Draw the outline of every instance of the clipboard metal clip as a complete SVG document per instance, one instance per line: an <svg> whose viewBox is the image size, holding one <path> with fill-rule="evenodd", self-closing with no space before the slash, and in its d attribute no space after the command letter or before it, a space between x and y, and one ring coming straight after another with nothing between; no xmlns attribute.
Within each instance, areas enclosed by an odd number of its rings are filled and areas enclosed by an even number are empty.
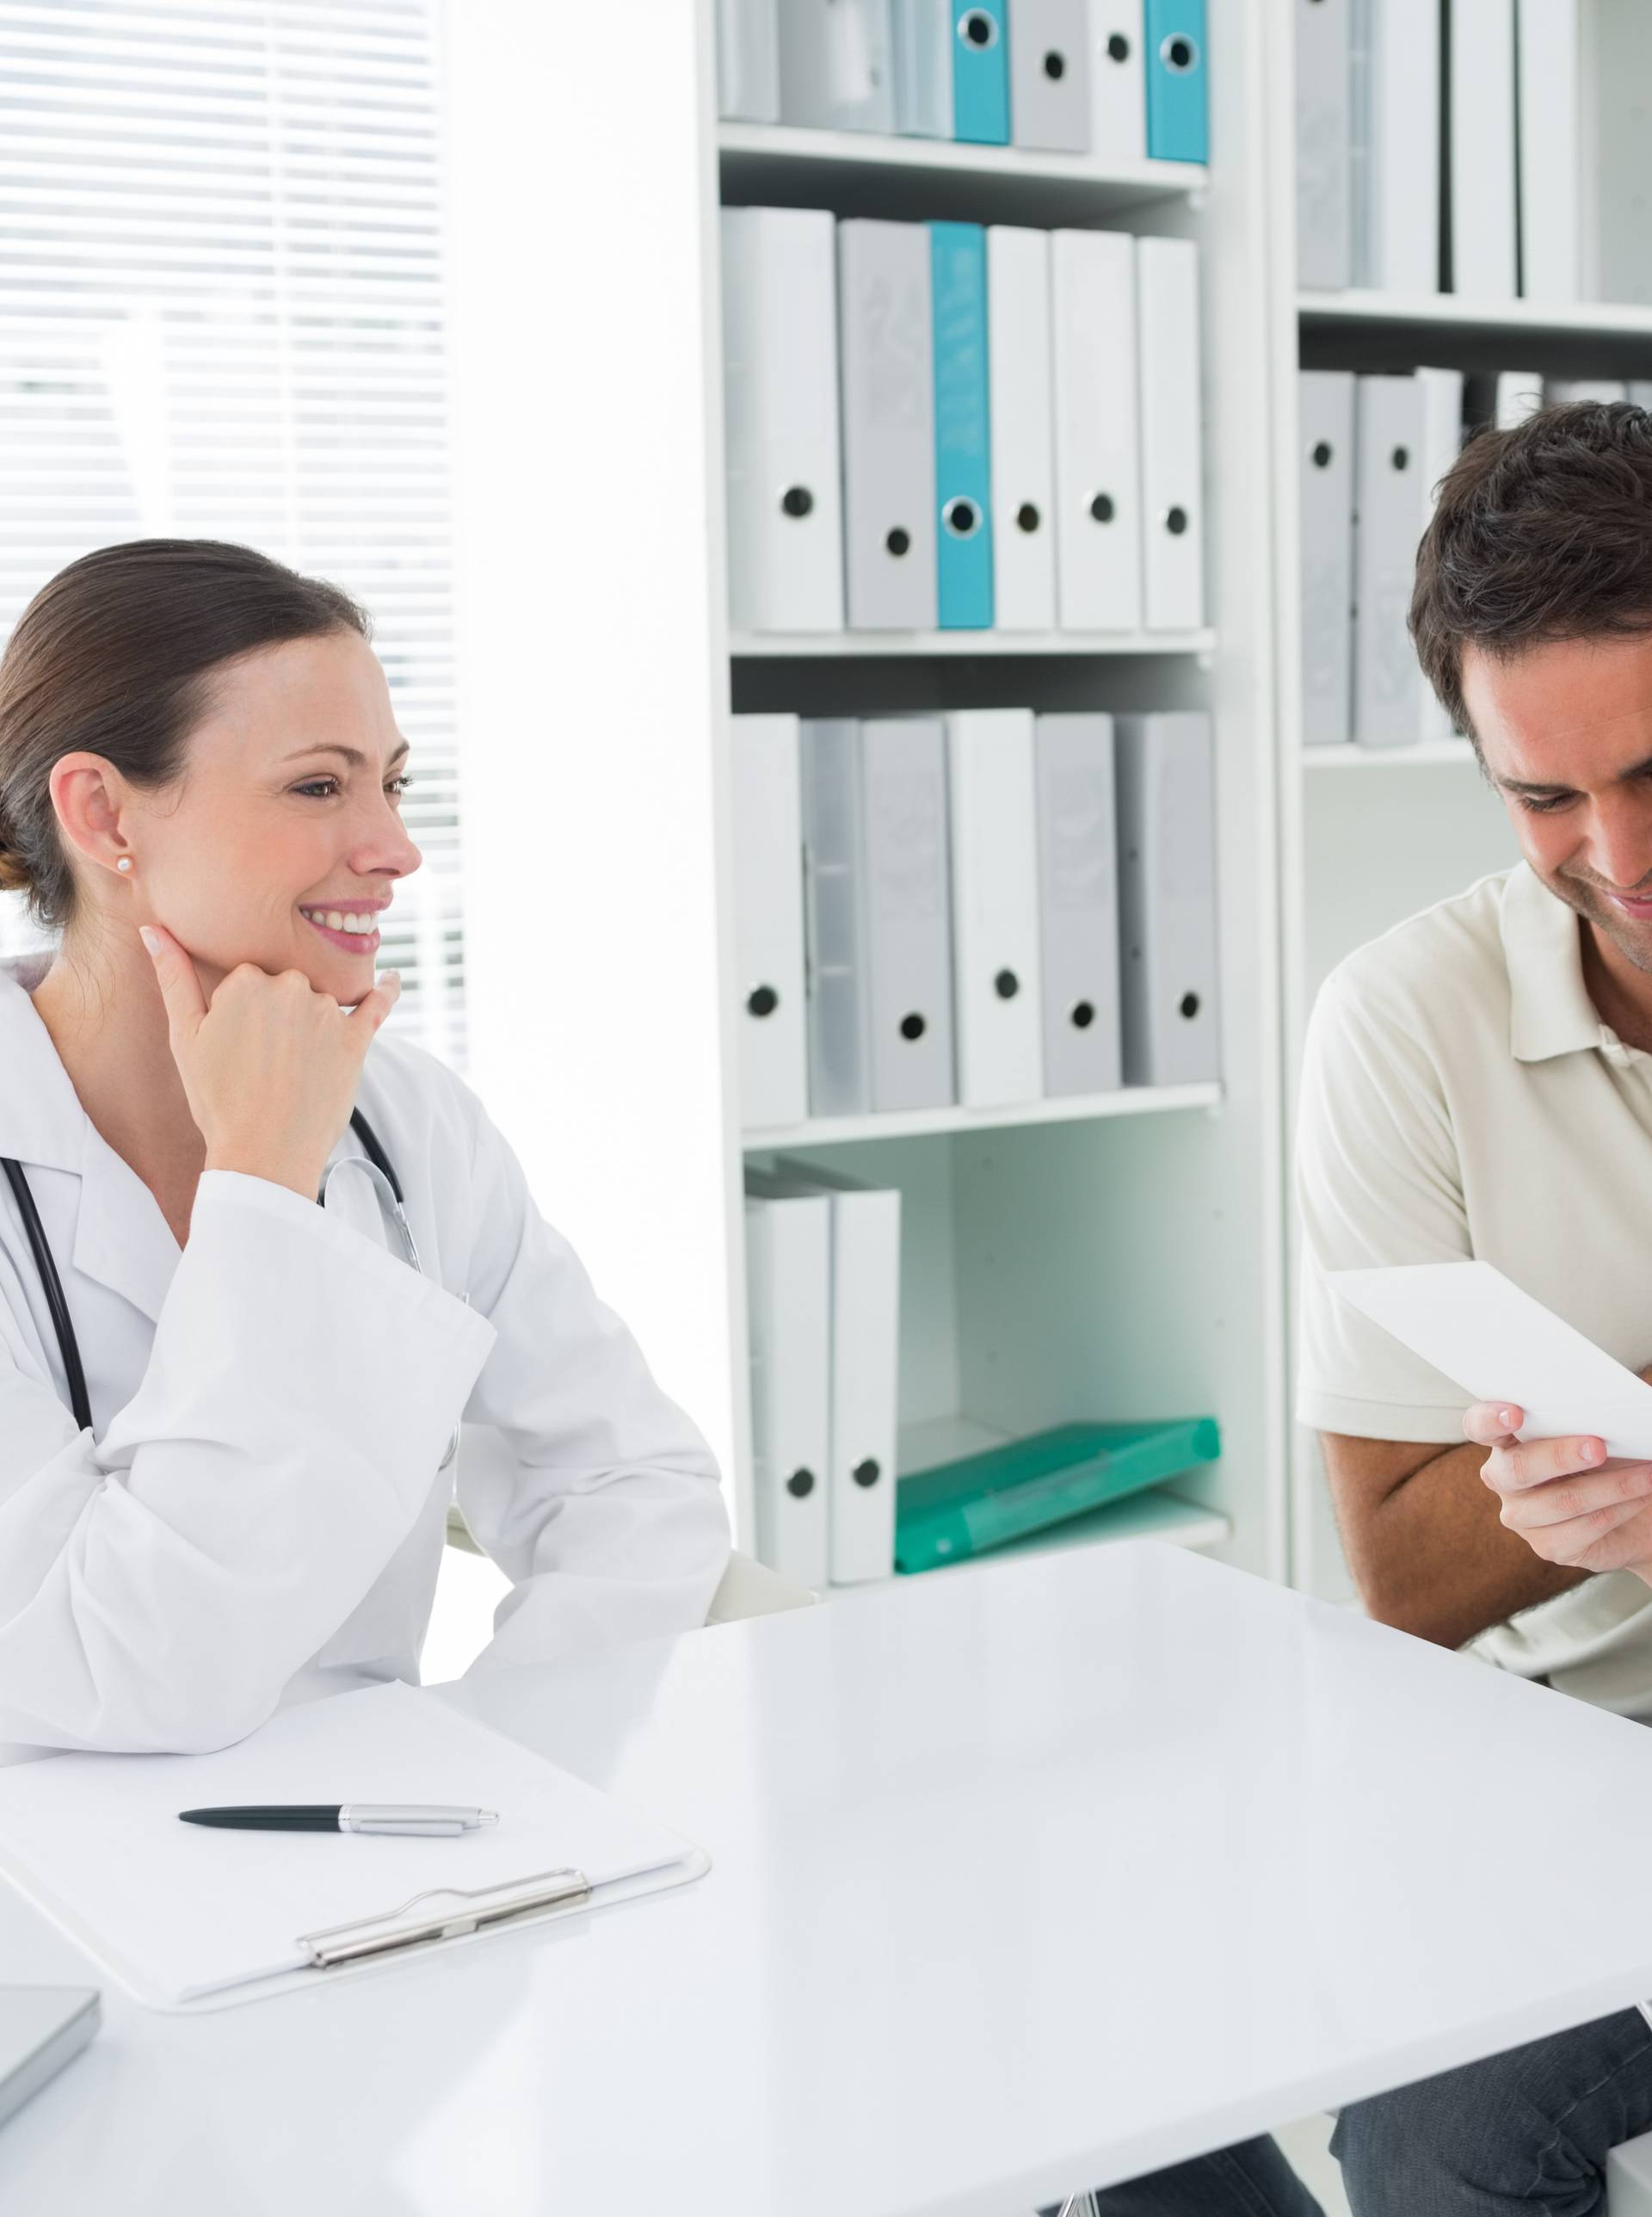
<svg viewBox="0 0 1652 2217"><path fill-rule="evenodd" d="M313 1967L325 1968L421 1944L464 1936L499 1922L530 1922L589 1896L591 1885L582 1871L565 1869L539 1874L509 1885L477 1889L441 1888L423 1890L395 1910L299 1936L297 1942ZM422 1903L438 1899L472 1905L433 1913L408 1926L398 1922Z"/></svg>

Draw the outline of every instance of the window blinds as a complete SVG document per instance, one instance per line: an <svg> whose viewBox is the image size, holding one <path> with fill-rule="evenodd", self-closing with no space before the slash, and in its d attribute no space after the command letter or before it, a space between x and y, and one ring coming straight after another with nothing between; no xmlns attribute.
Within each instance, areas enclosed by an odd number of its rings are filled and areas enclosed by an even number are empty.
<svg viewBox="0 0 1652 2217"><path fill-rule="evenodd" d="M402 968L404 989L391 1022L459 1068L464 1054L450 520L439 200L437 0L57 0L26 6L0 2L0 637L40 585L67 561L102 543L157 534L231 538L341 584L370 609L414 778L403 813L426 861L398 890L379 960ZM28 945L16 903L0 919L0 954Z"/></svg>

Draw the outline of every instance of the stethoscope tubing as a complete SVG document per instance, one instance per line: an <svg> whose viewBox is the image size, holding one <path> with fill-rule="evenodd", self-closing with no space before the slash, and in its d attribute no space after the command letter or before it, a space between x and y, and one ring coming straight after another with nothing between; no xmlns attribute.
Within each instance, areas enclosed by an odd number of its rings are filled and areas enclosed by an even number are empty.
<svg viewBox="0 0 1652 2217"><path fill-rule="evenodd" d="M62 1282L22 1164L9 1158L0 1158L17 1203L41 1281L63 1360L73 1415L78 1430L91 1430L92 1421L81 1354ZM368 1164L385 1179L392 1197L391 1213L410 1265L422 1275L422 1268L406 1213L403 1190L391 1160L362 1111L354 1110L349 1121L361 1142ZM330 1169L317 1202L324 1207L327 1184L336 1171L358 1158L344 1158ZM458 1432L456 1429L439 1469L449 1467L457 1451Z"/></svg>

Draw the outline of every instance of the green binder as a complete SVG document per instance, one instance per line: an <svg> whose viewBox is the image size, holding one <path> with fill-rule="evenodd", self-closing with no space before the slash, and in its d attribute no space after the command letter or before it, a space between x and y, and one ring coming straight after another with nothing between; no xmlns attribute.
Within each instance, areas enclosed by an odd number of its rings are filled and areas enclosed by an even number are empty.
<svg viewBox="0 0 1652 2217"><path fill-rule="evenodd" d="M1071 1423L900 1478L897 1491L896 1569L909 1574L952 1564L1157 1484L1220 1455L1220 1435L1214 1418L1201 1417L1153 1423Z"/></svg>

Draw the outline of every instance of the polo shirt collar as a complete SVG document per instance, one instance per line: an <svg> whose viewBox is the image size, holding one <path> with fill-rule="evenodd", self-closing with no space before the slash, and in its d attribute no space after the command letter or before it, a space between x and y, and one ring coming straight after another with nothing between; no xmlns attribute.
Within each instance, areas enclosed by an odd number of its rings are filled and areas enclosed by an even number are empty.
<svg viewBox="0 0 1652 2217"><path fill-rule="evenodd" d="M1501 929L1510 987L1512 1053L1518 1061L1538 1062L1577 1051L1600 1049L1610 1038L1587 990L1582 971L1580 917L1522 862L1508 874L1501 905Z"/></svg>

